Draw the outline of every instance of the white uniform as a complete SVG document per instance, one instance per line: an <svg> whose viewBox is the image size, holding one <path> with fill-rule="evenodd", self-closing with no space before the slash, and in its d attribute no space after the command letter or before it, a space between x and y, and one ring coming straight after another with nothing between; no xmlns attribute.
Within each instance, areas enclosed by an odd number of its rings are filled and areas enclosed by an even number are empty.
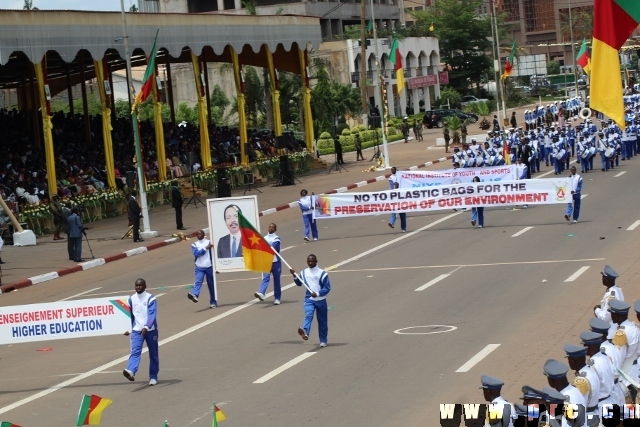
<svg viewBox="0 0 640 427"><path fill-rule="evenodd" d="M595 316L603 320L607 321L611 323L611 315L608 311L608 304L610 299L616 299L624 302L624 296L621 288L616 285L609 288L608 288L603 297L600 307L595 309Z"/></svg>
<svg viewBox="0 0 640 427"><path fill-rule="evenodd" d="M586 412L587 417L589 416L598 415L598 404L600 396L600 380L595 370L591 367L587 365L578 371L578 374L583 377L589 382L590 389L587 393L582 395L587 403Z"/></svg>
<svg viewBox="0 0 640 427"><path fill-rule="evenodd" d="M627 337L627 351L623 362L622 369L625 373L629 374L634 362L637 358L638 347L639 343L639 333L638 329L635 324L627 319L621 323L621 327L624 327L625 334Z"/></svg>
<svg viewBox="0 0 640 427"><path fill-rule="evenodd" d="M575 387L570 384L559 392L568 397L569 403L573 404L582 405L583 408L587 409L586 401L584 397L580 391ZM577 426L579 425L574 422L579 420L577 419L569 424L565 417L562 417L562 427L570 427Z"/></svg>
<svg viewBox="0 0 640 427"><path fill-rule="evenodd" d="M592 356L591 360L593 363L591 367L596 373L600 382L599 386L598 407L599 415L601 412L603 405L608 404L616 403L612 395L614 391L614 379L615 375L612 361L603 353L599 352Z"/></svg>
<svg viewBox="0 0 640 427"><path fill-rule="evenodd" d="M492 401L491 401L487 408L488 411L492 410L490 405L505 405L501 408L503 417L501 422L490 424L486 419L484 427L509 427L513 425L513 420L517 419L518 417L516 413L514 405L510 403L501 396L499 396ZM501 409L496 409L499 411Z"/></svg>

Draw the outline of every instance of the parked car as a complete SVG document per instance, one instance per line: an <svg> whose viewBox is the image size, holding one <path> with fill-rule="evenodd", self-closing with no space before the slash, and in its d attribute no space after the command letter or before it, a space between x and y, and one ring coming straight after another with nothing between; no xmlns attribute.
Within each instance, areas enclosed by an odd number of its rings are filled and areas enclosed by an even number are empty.
<svg viewBox="0 0 640 427"><path fill-rule="evenodd" d="M488 100L486 99L479 99L474 96L469 95L463 97L461 102L461 106L463 107L467 105L472 103L483 102L488 102Z"/></svg>
<svg viewBox="0 0 640 427"><path fill-rule="evenodd" d="M470 113L466 113L458 109L439 109L433 110L426 111L423 119L423 123L427 128L431 128L435 127L442 128L444 125L443 119L447 117L454 116L458 116L462 120L470 119L471 122L474 123L478 121L478 116L474 114Z"/></svg>

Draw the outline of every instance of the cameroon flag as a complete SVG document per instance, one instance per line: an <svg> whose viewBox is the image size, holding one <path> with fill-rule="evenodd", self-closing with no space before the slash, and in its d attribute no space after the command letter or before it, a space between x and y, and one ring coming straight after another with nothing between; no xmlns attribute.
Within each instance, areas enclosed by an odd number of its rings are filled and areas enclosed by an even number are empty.
<svg viewBox="0 0 640 427"><path fill-rule="evenodd" d="M394 38L391 48L389 60L394 66L394 71L396 72L397 92L399 95L404 88L404 75L402 63L402 55L399 49L399 43L398 39Z"/></svg>
<svg viewBox="0 0 640 427"><path fill-rule="evenodd" d="M214 411L213 418L212 427L217 427L217 423L220 422L224 421L226 418L225 414L223 413L218 406L214 404Z"/></svg>
<svg viewBox="0 0 640 427"><path fill-rule="evenodd" d="M505 68L504 72L501 77L503 80L507 78L511 75L513 69L513 65L515 60L516 50L516 42L514 41L511 52L510 56L507 59L505 63Z"/></svg>
<svg viewBox="0 0 640 427"><path fill-rule="evenodd" d="M18 425L14 424L10 422L0 422L0 427L21 427Z"/></svg>
<svg viewBox="0 0 640 427"><path fill-rule="evenodd" d="M112 400L103 398L96 395L84 395L81 404L76 425L76 426L93 425L99 425L103 411L112 403Z"/></svg>
<svg viewBox="0 0 640 427"><path fill-rule="evenodd" d="M590 74L591 64L590 58L588 50L586 39L583 39L582 45L578 53L576 58L576 62L583 70L586 74Z"/></svg>
<svg viewBox="0 0 640 427"><path fill-rule="evenodd" d="M369 36L373 36L374 33L373 22L372 20L369 20L366 29L366 34Z"/></svg>
<svg viewBox="0 0 640 427"><path fill-rule="evenodd" d="M143 83L142 87L140 91L137 95L133 104L132 109L134 111L138 104L146 100L149 95L152 91L154 78L155 78L155 72L156 52L157 54L156 46L159 29L158 29L155 37L152 49L150 55L150 59L145 72L143 79Z"/></svg>
<svg viewBox="0 0 640 427"><path fill-rule="evenodd" d="M243 250L242 252L244 259L246 270L267 273L271 271L274 254L275 254L271 246L244 216L240 210L238 210L238 217Z"/></svg>
<svg viewBox="0 0 640 427"><path fill-rule="evenodd" d="M610 117L623 129L625 125L622 79L620 73L620 67L619 50L637 27L640 20L640 2L636 0L595 0L594 7L594 18L592 48L591 69L590 107Z"/></svg>

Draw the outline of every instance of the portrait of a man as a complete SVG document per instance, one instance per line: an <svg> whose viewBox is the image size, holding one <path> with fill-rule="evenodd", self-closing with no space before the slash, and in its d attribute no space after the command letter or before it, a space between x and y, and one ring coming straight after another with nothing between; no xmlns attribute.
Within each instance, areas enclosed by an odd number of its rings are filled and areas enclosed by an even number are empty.
<svg viewBox="0 0 640 427"><path fill-rule="evenodd" d="M218 240L217 249L217 258L221 259L228 258L238 258L243 256L242 251L242 247L241 236L238 218L238 212L239 208L235 205L228 205L224 210L224 221L229 233Z"/></svg>

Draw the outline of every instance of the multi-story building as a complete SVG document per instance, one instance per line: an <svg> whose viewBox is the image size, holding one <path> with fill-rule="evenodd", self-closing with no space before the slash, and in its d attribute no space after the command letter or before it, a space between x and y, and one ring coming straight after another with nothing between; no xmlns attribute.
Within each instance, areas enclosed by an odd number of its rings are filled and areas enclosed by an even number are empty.
<svg viewBox="0 0 640 427"><path fill-rule="evenodd" d="M355 0L343 2L339 1L305 0L298 1L292 0L254 0L257 15L268 15L285 14L319 16L323 40L341 39L346 26L360 24L361 10L361 3ZM235 14L246 14L247 10L243 7L242 0L159 0L159 13L202 13L211 12ZM375 11L376 24L378 28L395 28L399 27L403 18L400 13L403 0L373 0ZM367 1L367 20L371 17L369 1ZM141 9L146 6L141 3L151 3L146 0L139 0Z"/></svg>

